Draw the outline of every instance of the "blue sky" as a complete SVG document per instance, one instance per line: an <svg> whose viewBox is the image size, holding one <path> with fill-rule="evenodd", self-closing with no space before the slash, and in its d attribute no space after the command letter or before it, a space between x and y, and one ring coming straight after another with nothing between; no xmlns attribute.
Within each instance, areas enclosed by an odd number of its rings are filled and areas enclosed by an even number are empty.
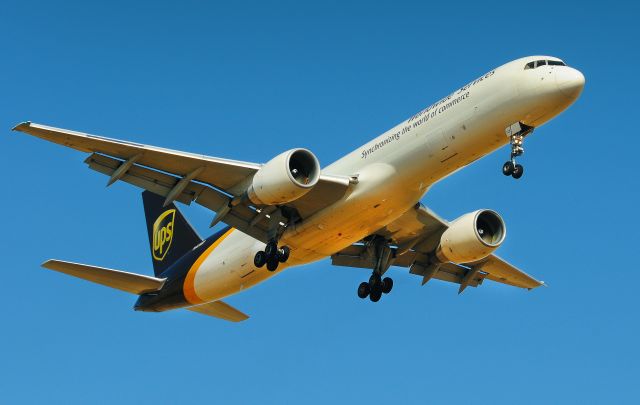
<svg viewBox="0 0 640 405"><path fill-rule="evenodd" d="M634 403L639 396L640 324L637 316L639 197L637 169L638 26L639 6L630 2L328 2L245 2L234 5L204 1L104 2L4 1L0 33L2 98L0 103L3 230L0 234L4 307L1 316L0 403L171 403L202 402L232 404L364 403L536 404ZM184 311L154 314L132 312L135 297L39 268L44 259L57 258L152 274L139 189L121 183L105 189L106 178L85 168L84 154L9 131L15 123L25 120L215 156L262 162L291 147L309 147L326 165L481 74L512 59L531 54L554 54L582 71L588 80L581 100L526 141L525 175L519 182L503 177L499 170L509 151L502 149L438 184L422 201L448 219L484 206L501 212L508 226L508 239L498 253L550 285L531 292L488 283L457 296L457 286L437 281L421 287L419 278L394 268L395 290L376 305L356 298L356 286L369 276L365 269L333 268L327 261L291 270L227 301L253 316L247 323L232 324ZM183 211L203 234L213 214L196 206Z"/></svg>

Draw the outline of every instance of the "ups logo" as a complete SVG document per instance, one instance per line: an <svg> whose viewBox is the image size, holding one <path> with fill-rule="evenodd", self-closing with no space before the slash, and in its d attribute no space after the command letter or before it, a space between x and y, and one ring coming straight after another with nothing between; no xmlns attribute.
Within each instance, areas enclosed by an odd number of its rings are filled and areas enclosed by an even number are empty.
<svg viewBox="0 0 640 405"><path fill-rule="evenodd" d="M170 248L172 242L174 231L175 209L171 209L162 213L155 221L153 227L153 240L152 247L153 258L158 261L162 261L165 257Z"/></svg>

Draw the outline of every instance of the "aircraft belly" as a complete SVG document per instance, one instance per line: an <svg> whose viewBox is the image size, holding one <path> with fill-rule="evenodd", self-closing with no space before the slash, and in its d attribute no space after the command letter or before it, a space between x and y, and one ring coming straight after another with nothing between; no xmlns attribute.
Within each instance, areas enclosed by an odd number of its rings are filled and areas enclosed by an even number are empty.
<svg viewBox="0 0 640 405"><path fill-rule="evenodd" d="M415 183L415 179L409 179L405 182L398 178L396 169L392 164L374 163L362 169L359 174L359 182L354 192L341 201L319 212L304 222L285 232L282 240L301 256L305 256L305 261L312 261L332 254L366 237L399 217L412 207L424 192Z"/></svg>
<svg viewBox="0 0 640 405"><path fill-rule="evenodd" d="M197 298L203 302L208 302L218 300L246 289L282 271L286 266L281 264L276 272L267 271L266 266L259 269L254 266L253 257L258 250L264 249L264 244L249 236L237 230L233 230L217 247L210 252L195 271L195 275L193 283L193 288Z"/></svg>

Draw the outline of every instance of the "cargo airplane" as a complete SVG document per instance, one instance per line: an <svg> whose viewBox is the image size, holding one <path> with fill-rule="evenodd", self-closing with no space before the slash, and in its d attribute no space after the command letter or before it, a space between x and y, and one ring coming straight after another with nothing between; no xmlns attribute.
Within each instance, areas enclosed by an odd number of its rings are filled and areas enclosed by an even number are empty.
<svg viewBox="0 0 640 405"><path fill-rule="evenodd" d="M506 227L498 212L482 208L447 222L419 202L432 185L504 145L510 145L510 156L502 168L503 174L519 180L525 170L516 160L523 152L523 141L536 129L562 112L581 95L585 76L556 57L534 56L512 61L485 74L457 90L323 169L313 152L299 147L282 153L263 164L223 159L112 139L24 121L13 129L90 154L85 162L89 168L109 176L108 185L120 180L142 188L154 277L60 260L45 261L44 267L138 295L135 311L163 311L181 308L232 321L240 321L249 317L221 300L264 281L288 267L298 266L330 257L333 265L370 269L372 275L357 287L358 297L376 302L392 290L393 280L385 275L390 266L409 268L409 273L421 277L423 285L433 278L459 284L459 292L488 280L530 290L544 284L493 253L506 239ZM211 226L224 222L225 228L203 240L184 218L174 202L189 204L195 202L215 212Z"/></svg>

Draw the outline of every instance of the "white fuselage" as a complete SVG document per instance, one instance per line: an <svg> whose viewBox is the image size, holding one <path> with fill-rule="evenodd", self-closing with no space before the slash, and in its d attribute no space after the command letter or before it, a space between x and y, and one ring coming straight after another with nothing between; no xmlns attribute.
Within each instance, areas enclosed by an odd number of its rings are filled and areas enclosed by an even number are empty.
<svg viewBox="0 0 640 405"><path fill-rule="evenodd" d="M193 280L193 289L200 302L214 301L236 293L265 280L287 267L309 263L331 255L388 225L414 206L432 185L450 174L508 143L505 128L518 121L533 127L540 126L561 112L577 99L584 83L584 77L576 70L567 66L543 66L533 69L525 69L526 63L537 60L559 60L551 57L535 56L516 60L491 71L447 96L332 164L323 169L323 173L340 175L357 176L358 182L350 187L342 199L299 223L286 229L279 244L291 247L291 257L274 272L253 266L254 253L264 248L264 244L237 230L230 231L201 263Z"/></svg>

